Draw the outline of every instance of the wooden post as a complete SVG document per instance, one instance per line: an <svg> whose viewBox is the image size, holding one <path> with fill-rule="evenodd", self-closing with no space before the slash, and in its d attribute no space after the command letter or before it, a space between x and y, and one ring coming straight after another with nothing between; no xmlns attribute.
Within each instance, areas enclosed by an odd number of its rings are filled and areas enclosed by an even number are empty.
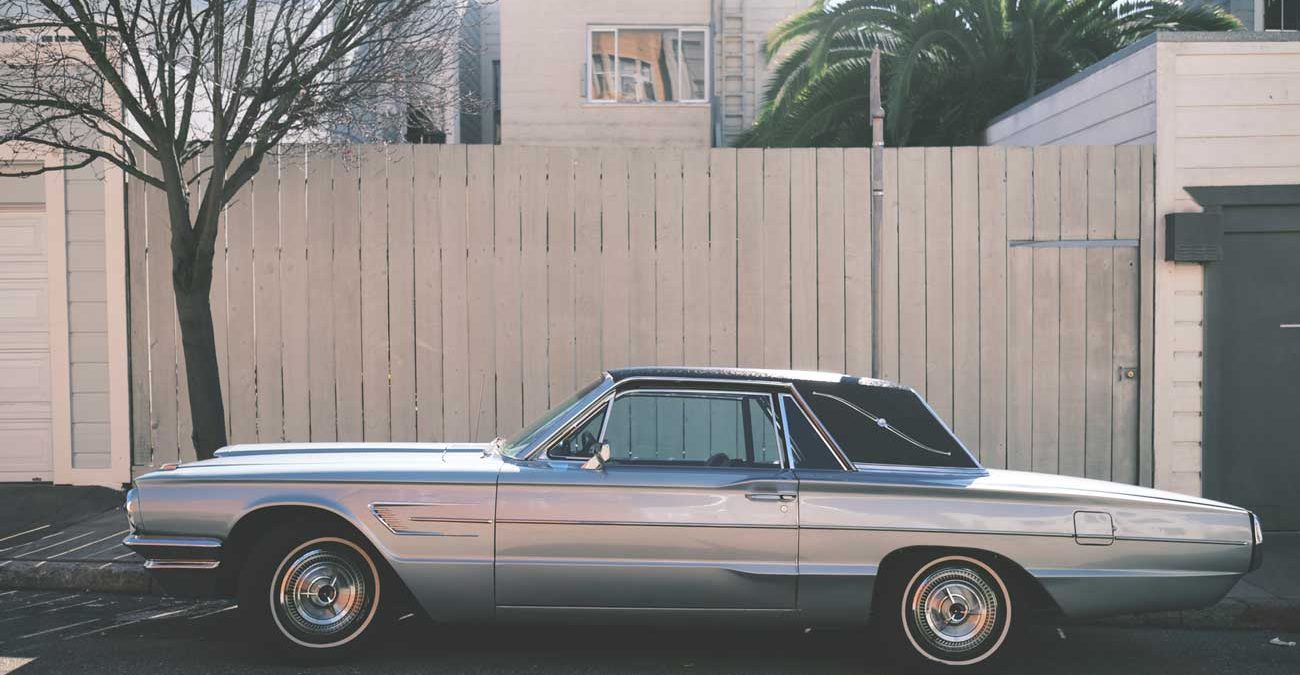
<svg viewBox="0 0 1300 675"><path fill-rule="evenodd" d="M879 377L882 358L879 335L881 322L879 311L881 306L880 259L880 232L883 215L884 195L883 183L884 177L883 157L884 135L883 125L884 113L881 99L880 50L878 46L873 49L870 61L870 111L872 128L871 171L870 249L871 253L870 276L872 293L871 304L871 377Z"/></svg>

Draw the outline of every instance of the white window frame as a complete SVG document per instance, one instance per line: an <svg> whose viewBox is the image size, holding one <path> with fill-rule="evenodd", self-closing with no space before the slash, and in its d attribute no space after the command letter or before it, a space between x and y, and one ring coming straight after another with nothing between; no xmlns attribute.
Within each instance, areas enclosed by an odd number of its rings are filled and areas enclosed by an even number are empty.
<svg viewBox="0 0 1300 675"><path fill-rule="evenodd" d="M707 104L711 101L713 76L711 31L708 26L700 25L590 25L587 30L584 69L586 76L586 103L602 105L651 106L662 105L692 105ZM619 38L620 30L674 30L678 32L677 47L678 51L675 90L681 90L681 84L685 82L685 61L680 52L683 45L682 32L699 32L704 34L705 76L703 97L696 99L680 99L669 101L662 100L650 102L625 101L620 99L621 94ZM614 72L605 74L610 78L615 96L613 100L594 98L594 81L595 73L592 64L592 50L593 34L597 32L612 32L614 36Z"/></svg>

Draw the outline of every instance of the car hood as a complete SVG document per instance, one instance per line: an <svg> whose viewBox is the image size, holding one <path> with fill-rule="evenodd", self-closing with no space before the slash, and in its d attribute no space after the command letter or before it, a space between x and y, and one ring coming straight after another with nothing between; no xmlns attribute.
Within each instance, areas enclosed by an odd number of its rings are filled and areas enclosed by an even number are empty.
<svg viewBox="0 0 1300 675"><path fill-rule="evenodd" d="M218 450L213 459L179 464L176 468L156 471L140 477L137 482L211 481L432 482L494 482L502 461L489 444L463 443L303 443L299 444L250 444L230 446Z"/></svg>
<svg viewBox="0 0 1300 675"><path fill-rule="evenodd" d="M1175 502L1189 505L1245 511L1239 507L1211 500L1178 493L1113 482L1091 479L1017 471L989 469L987 475L976 480L974 486L987 489L1025 491L1060 494L1064 493Z"/></svg>

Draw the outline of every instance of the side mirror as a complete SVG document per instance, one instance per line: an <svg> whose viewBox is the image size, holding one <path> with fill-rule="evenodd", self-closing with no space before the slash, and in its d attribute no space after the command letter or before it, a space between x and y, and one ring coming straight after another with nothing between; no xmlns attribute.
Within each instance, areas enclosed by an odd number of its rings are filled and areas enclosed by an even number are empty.
<svg viewBox="0 0 1300 675"><path fill-rule="evenodd" d="M582 465L582 468L588 470L603 470L609 461L612 454L610 446L607 442L602 442L598 451Z"/></svg>

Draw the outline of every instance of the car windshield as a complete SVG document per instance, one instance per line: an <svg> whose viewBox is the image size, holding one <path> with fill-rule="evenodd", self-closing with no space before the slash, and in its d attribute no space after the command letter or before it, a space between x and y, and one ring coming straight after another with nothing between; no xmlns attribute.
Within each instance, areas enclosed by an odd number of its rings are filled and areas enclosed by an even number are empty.
<svg viewBox="0 0 1300 675"><path fill-rule="evenodd" d="M504 455L511 457L516 457L525 449L537 440L538 433L548 427L550 422L566 411L596 388L604 380L598 378L582 388L568 398L555 405L502 444L499 451Z"/></svg>

